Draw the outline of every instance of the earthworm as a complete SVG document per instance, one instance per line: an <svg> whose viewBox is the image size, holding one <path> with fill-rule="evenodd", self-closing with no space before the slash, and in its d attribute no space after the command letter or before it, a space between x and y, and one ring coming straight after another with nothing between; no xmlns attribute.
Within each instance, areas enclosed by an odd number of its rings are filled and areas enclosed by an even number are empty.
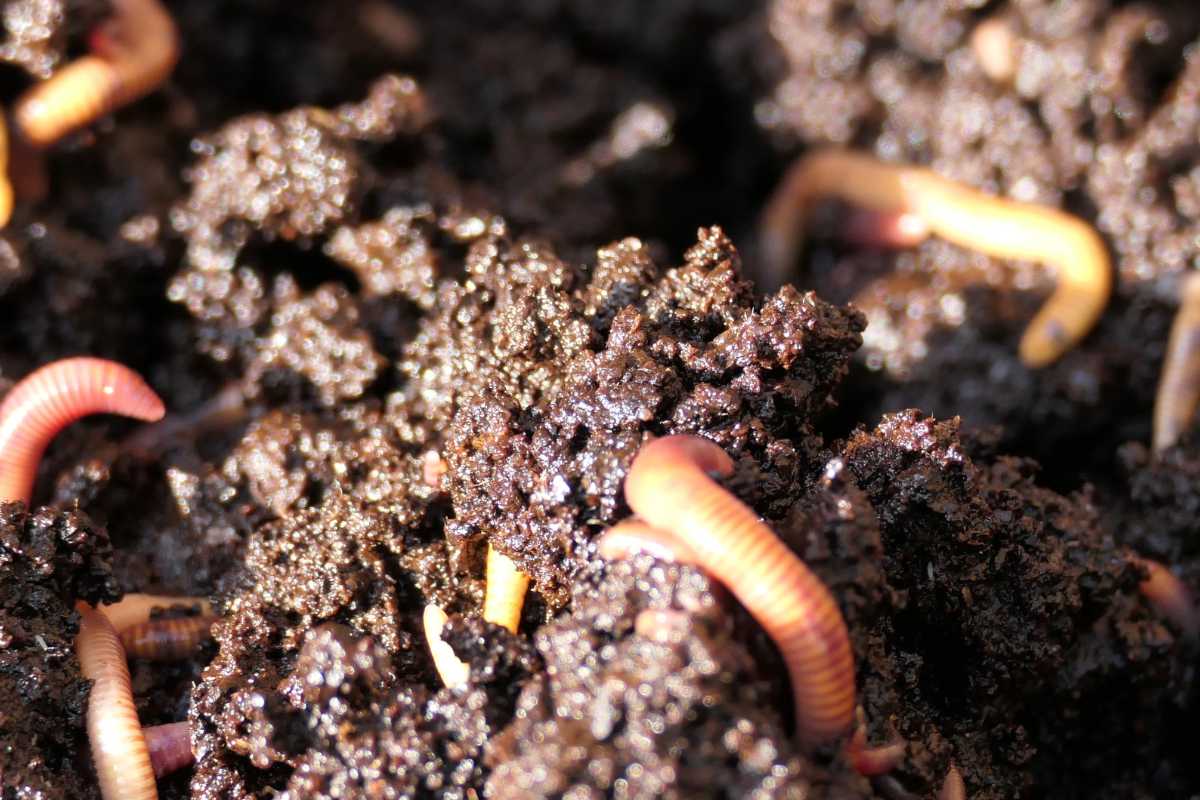
<svg viewBox="0 0 1200 800"><path fill-rule="evenodd" d="M178 661L191 657L210 636L213 623L217 621L216 616L195 616L191 617L158 618L134 625L118 633L128 656L153 661Z"/></svg>
<svg viewBox="0 0 1200 800"><path fill-rule="evenodd" d="M894 213L882 212L865 209L852 209L845 217L841 226L840 238L860 246L882 248L901 248L914 247L928 238L929 229L924 219L916 214L906 212Z"/></svg>
<svg viewBox="0 0 1200 800"><path fill-rule="evenodd" d="M1143 596L1165 617L1177 626L1188 639L1195 639L1200 633L1200 615L1191 593L1185 583L1166 566L1154 560L1134 556L1131 560L1148 573L1148 577L1139 584L1139 589Z"/></svg>
<svg viewBox="0 0 1200 800"><path fill-rule="evenodd" d="M1182 433L1190 427L1200 401L1200 273L1190 273L1182 281L1180 288L1181 302L1171 327L1153 410L1153 450L1159 452L1173 445Z"/></svg>
<svg viewBox="0 0 1200 800"><path fill-rule="evenodd" d="M597 549L600 556L608 560L624 560L643 553L647 554L659 560L678 563L698 564L699 560L687 542L670 532L654 528L639 519L631 518L622 521L603 532L597 541Z"/></svg>
<svg viewBox="0 0 1200 800"><path fill-rule="evenodd" d="M56 361L35 371L14 386L0 408L0 501L23 501L26 505L30 504L34 479L43 452L54 436L66 426L92 413L113 413L148 421L160 419L165 412L162 401L136 373L114 362L93 358L80 357Z"/></svg>
<svg viewBox="0 0 1200 800"><path fill-rule="evenodd" d="M946 775L942 786L938 794L938 800L967 800L966 788L964 780L961 774L952 762Z"/></svg>
<svg viewBox="0 0 1200 800"><path fill-rule="evenodd" d="M157 796L154 773L147 744L137 717L125 655L116 631L104 615L82 602L77 605L81 620L76 649L83 677L92 681L87 710L87 730L102 795L106 800L155 800Z"/></svg>
<svg viewBox="0 0 1200 800"><path fill-rule="evenodd" d="M14 201L12 184L9 178L9 144L6 124L0 118L0 228L6 226L11 216Z"/></svg>
<svg viewBox="0 0 1200 800"><path fill-rule="evenodd" d="M517 630L529 581L529 577L519 570L511 559L498 551L489 542L486 565L486 585L483 612L483 618L487 621L504 627L514 634Z"/></svg>
<svg viewBox="0 0 1200 800"><path fill-rule="evenodd" d="M190 726L188 722L183 721L143 728L142 732L146 742L153 771L156 778L161 778L191 764L194 759L190 741Z"/></svg>
<svg viewBox="0 0 1200 800"><path fill-rule="evenodd" d="M998 84L1008 84L1015 76L1018 62L1018 42L1010 23L999 17L993 17L976 24L969 37L969 45L985 75Z"/></svg>
<svg viewBox="0 0 1200 800"><path fill-rule="evenodd" d="M1054 208L995 197L943 177L926 168L886 163L862 154L835 148L818 150L800 159L790 170L765 209L760 228L760 247L765 289L780 285L798 258L803 239L804 216L812 202L830 196L880 212L916 214L926 222L930 232L960 246L972 248L995 257L1032 260L1052 266L1056 271L1057 288L1025 329L1019 348L1021 360L1031 368L1047 366L1084 338L1095 325L1108 302L1113 280L1109 256L1102 238L1085 221Z"/></svg>
<svg viewBox="0 0 1200 800"><path fill-rule="evenodd" d="M846 746L845 751L850 763L859 774L869 777L879 776L892 771L904 758L908 744L902 740L878 747L867 746L866 727L860 724Z"/></svg>
<svg viewBox="0 0 1200 800"><path fill-rule="evenodd" d="M448 618L446 614L438 605L432 603L425 606L423 617L423 624L427 643L431 653L436 671L446 687L453 689L466 684L469 678L470 669L468 664L459 659L450 645L441 639L441 635Z"/></svg>
<svg viewBox="0 0 1200 800"><path fill-rule="evenodd" d="M210 602L200 597L184 596L165 596L136 593L129 593L116 603L99 605L98 610L106 616L119 634L137 625L151 621L154 610L181 607L198 610L201 615L211 616L215 613Z"/></svg>
<svg viewBox="0 0 1200 800"><path fill-rule="evenodd" d="M93 38L93 52L70 63L27 91L18 99L14 111L15 123L23 138L35 146L44 147L54 143L70 132L92 122L101 116L133 102L155 90L167 79L177 62L179 53L178 35L173 19L158 0L113 0L114 15Z"/></svg>
<svg viewBox="0 0 1200 800"><path fill-rule="evenodd" d="M231 383L223 388L215 395L193 410L179 413L174 412L153 424L145 426L129 436L122 444L121 449L145 457L152 457L162 452L174 439L195 439L204 433L229 427L236 424L246 417L248 412L242 387L236 383Z"/></svg>
<svg viewBox="0 0 1200 800"><path fill-rule="evenodd" d="M785 661L792 685L799 738L808 746L845 734L853 721L855 706L854 662L846 627L835 601L823 584L753 511L713 481L710 475L727 476L733 471L732 459L716 445L697 436L673 435L649 442L635 457L624 485L627 503L648 525L671 532L687 542L704 568L731 591L771 636Z"/></svg>

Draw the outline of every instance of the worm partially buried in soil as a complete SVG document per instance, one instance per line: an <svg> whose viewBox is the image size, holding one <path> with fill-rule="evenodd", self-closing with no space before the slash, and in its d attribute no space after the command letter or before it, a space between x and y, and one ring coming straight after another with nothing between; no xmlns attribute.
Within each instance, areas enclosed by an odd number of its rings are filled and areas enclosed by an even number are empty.
<svg viewBox="0 0 1200 800"><path fill-rule="evenodd" d="M764 289L780 285L793 269L802 251L806 215L811 205L822 198L836 198L885 214L913 214L925 222L929 232L953 243L997 257L1037 261L1055 268L1057 288L1026 328L1019 347L1020 359L1032 369L1049 365L1082 340L1096 324L1108 302L1112 288L1112 269L1107 249L1095 229L1076 217L1050 207L1023 203L992 196L943 177L926 168L886 163L865 155L839 149L821 149L801 158L789 171L764 211L759 234ZM911 225L910 242L920 231Z"/></svg>
<svg viewBox="0 0 1200 800"><path fill-rule="evenodd" d="M105 114L138 100L163 84L177 63L179 52L178 34L173 19L158 0L112 0L114 16L100 27L92 37L92 53L67 64L48 79L32 87L17 100L13 115L16 128L25 140L37 147L49 146L69 133L94 121Z"/></svg>
<svg viewBox="0 0 1200 800"><path fill-rule="evenodd" d="M522 572L510 558L497 550L489 543L486 562L486 583L482 617L487 621L506 628L513 633L517 631L530 578Z"/></svg>
<svg viewBox="0 0 1200 800"><path fill-rule="evenodd" d="M161 778L191 764L194 759L190 744L190 726L188 722L176 722L144 728L142 732L146 742L152 769L156 778Z"/></svg>
<svg viewBox="0 0 1200 800"><path fill-rule="evenodd" d="M33 484L41 457L48 444L62 429L85 416L98 413L117 414L147 421L161 419L166 411L161 400L139 375L118 363L94 358L81 357L61 360L36 370L13 387L0 407L0 501L21 501L29 506Z"/></svg>
<svg viewBox="0 0 1200 800"><path fill-rule="evenodd" d="M1153 450L1159 452L1173 445L1192 424L1200 401L1200 273L1190 273L1180 281L1180 305L1172 324L1155 400L1153 415Z"/></svg>
<svg viewBox="0 0 1200 800"><path fill-rule="evenodd" d="M119 603L101 606L99 610L108 618L119 635L128 656L153 661L175 661L189 658L211 634L211 626L217 619L210 603L201 598L160 596L143 594L127 594ZM199 610L199 614L194 616L152 618L152 611L166 608L183 607Z"/></svg>
<svg viewBox="0 0 1200 800"><path fill-rule="evenodd" d="M684 541L699 564L735 595L773 639L787 666L795 701L797 732L802 743L811 747L845 734L852 724L855 706L854 662L846 626L834 599L821 582L749 508L709 477L730 475L733 467L731 459L715 444L695 436L668 436L646 444L635 458L625 482L625 496L631 508L650 526ZM619 540L605 549L616 550Z"/></svg>

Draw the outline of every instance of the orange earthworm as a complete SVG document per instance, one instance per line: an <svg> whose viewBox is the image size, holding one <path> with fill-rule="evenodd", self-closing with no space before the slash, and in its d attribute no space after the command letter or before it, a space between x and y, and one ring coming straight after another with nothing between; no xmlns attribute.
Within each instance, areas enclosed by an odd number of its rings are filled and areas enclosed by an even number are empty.
<svg viewBox="0 0 1200 800"><path fill-rule="evenodd" d="M24 93L18 100L14 109L15 126L25 140L38 147L49 146L71 132L154 91L167 79L179 58L178 34L172 17L158 0L113 0L114 14L92 38L92 53L75 60Z"/></svg>
<svg viewBox="0 0 1200 800"><path fill-rule="evenodd" d="M11 216L13 205L13 190L9 175L9 144L6 124L0 118L0 228L6 226Z"/></svg>
<svg viewBox="0 0 1200 800"><path fill-rule="evenodd" d="M844 620L830 592L752 510L720 486L709 475L728 476L734 463L720 447L697 436L673 435L649 442L635 457L624 485L627 503L648 525L671 532L687 542L704 568L730 590L772 637L787 666L794 696L799 738L810 747L846 733L854 720L855 701L854 661Z"/></svg>
<svg viewBox="0 0 1200 800"><path fill-rule="evenodd" d="M161 778L191 764L194 759L190 741L190 726L188 722L183 721L143 728L142 732L146 742L153 771L156 778Z"/></svg>
<svg viewBox="0 0 1200 800"><path fill-rule="evenodd" d="M23 501L26 505L30 504L34 479L43 452L54 436L66 426L83 417L95 413L113 413L148 421L160 419L166 413L162 401L136 373L117 363L100 359L81 357L57 361L36 370L13 387L0 407L0 501Z"/></svg>
<svg viewBox="0 0 1200 800"><path fill-rule="evenodd" d="M859 774L869 777L873 777L885 774L895 769L904 758L908 744L902 740L878 747L868 746L866 727L860 723L846 746L845 751L850 763Z"/></svg>
<svg viewBox="0 0 1200 800"><path fill-rule="evenodd" d="M136 593L129 593L116 603L99 605L98 610L107 617L119 634L137 625L151 621L154 611L180 607L197 610L200 615L211 616L215 613L212 604L200 597L184 596L165 596Z"/></svg>
<svg viewBox="0 0 1200 800"><path fill-rule="evenodd" d="M930 232L958 245L1001 258L1033 260L1054 267L1058 286L1025 330L1019 348L1021 360L1032 369L1052 363L1091 332L1107 304L1112 290L1112 270L1106 246L1094 229L1079 218L1050 207L1013 201L984 193L920 167L885 163L867 155L830 147L805 155L791 168L764 211L759 239L765 289L780 285L797 260L802 247L805 215L813 202L830 196L873 210L888 213L913 213L925 221Z"/></svg>
<svg viewBox="0 0 1200 800"><path fill-rule="evenodd" d="M938 794L938 800L967 800L965 781L956 766L952 763L946 775L942 786Z"/></svg>
<svg viewBox="0 0 1200 800"><path fill-rule="evenodd" d="M76 643L76 649L83 677L92 681L87 710L87 730L102 796L107 800L155 800L157 796L155 777L146 740L138 720L125 654L116 631L104 615L81 601L77 606L81 621Z"/></svg>
<svg viewBox="0 0 1200 800"><path fill-rule="evenodd" d="M498 551L489 543L487 552L485 597L483 608L483 618L487 621L504 627L514 634L517 630L530 578L519 570L515 563L508 557Z"/></svg>
<svg viewBox="0 0 1200 800"><path fill-rule="evenodd" d="M177 661L189 658L198 650L201 644L211 637L211 628L218 618L213 616L158 618L134 625L120 632L120 638L128 656L153 661Z"/></svg>
<svg viewBox="0 0 1200 800"><path fill-rule="evenodd" d="M1154 404L1152 448L1158 453L1173 445L1184 431L1192 424L1200 399L1200 273L1191 273L1182 279L1180 288L1181 302L1172 324Z"/></svg>
<svg viewBox="0 0 1200 800"><path fill-rule="evenodd" d="M1196 639L1200 632L1200 613L1186 584L1166 566L1156 561L1141 557L1134 556L1130 559L1149 574L1139 585L1139 590L1155 609L1179 628L1187 639Z"/></svg>
<svg viewBox="0 0 1200 800"><path fill-rule="evenodd" d="M699 561L691 547L681 538L667 531L654 528L640 519L630 518L620 522L602 533L597 542L597 550L600 556L608 560L625 560L644 553L662 561L699 565Z"/></svg>
<svg viewBox="0 0 1200 800"><path fill-rule="evenodd" d="M470 669L468 664L459 659L451 646L440 638L448 618L446 614L438 605L432 603L425 606L423 617L423 625L428 647L431 653L436 671L446 687L453 689L466 684L469 678Z"/></svg>

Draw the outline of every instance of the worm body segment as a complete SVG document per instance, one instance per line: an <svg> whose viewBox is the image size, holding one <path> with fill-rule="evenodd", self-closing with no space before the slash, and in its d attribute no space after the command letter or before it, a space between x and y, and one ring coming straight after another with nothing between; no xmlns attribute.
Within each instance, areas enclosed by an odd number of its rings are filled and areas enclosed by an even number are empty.
<svg viewBox="0 0 1200 800"><path fill-rule="evenodd" d="M12 184L9 177L9 145L7 127L0 118L0 228L6 226L11 216L14 201Z"/></svg>
<svg viewBox="0 0 1200 800"><path fill-rule="evenodd" d="M48 146L73 131L116 109L129 104L152 92L166 80L177 62L179 53L178 36L174 21L158 0L113 0L114 15L99 38L104 43L101 52L90 54L71 62L48 79L34 86L18 99L14 112L16 126L26 140L38 147Z"/></svg>
<svg viewBox="0 0 1200 800"><path fill-rule="evenodd" d="M483 616L486 621L505 627L513 634L517 631L529 580L528 576L521 572L511 559L498 551L489 542L486 565L486 583Z"/></svg>
<svg viewBox="0 0 1200 800"><path fill-rule="evenodd" d="M955 765L951 764L946 775L942 786L938 795L938 800L967 800L967 796L965 782L961 774Z"/></svg>
<svg viewBox="0 0 1200 800"><path fill-rule="evenodd" d="M469 665L458 658L451 646L441 639L441 635L448 618L445 612L435 604L427 604L423 614L423 625L427 642L437 671L445 686L452 689L466 684L469 678Z"/></svg>
<svg viewBox="0 0 1200 800"><path fill-rule="evenodd" d="M22 501L29 505L35 476L43 452L54 436L66 426L87 415L98 413L113 413L148 421L158 420L164 413L163 403L136 373L114 362L92 358L71 358L58 361L36 370L13 388L0 406L0 501Z"/></svg>
<svg viewBox="0 0 1200 800"><path fill-rule="evenodd" d="M189 765L195 760L190 743L190 726L187 721L145 727L142 732L146 742L153 771L156 778L161 778Z"/></svg>
<svg viewBox="0 0 1200 800"><path fill-rule="evenodd" d="M802 250L804 217L812 202L831 196L881 213L913 213L924 220L930 232L958 245L1002 258L1031 260L1051 266L1056 272L1057 288L1027 327L1020 344L1020 357L1028 367L1041 367L1050 364L1089 334L1103 312L1112 290L1112 269L1105 244L1093 228L1076 217L1053 208L998 198L945 178L926 168L885 163L868 156L834 148L819 150L802 158L789 172L765 209L759 236L766 289L781 284Z"/></svg>
<svg viewBox="0 0 1200 800"><path fill-rule="evenodd" d="M847 629L835 601L820 581L747 506L715 483L709 475L727 475L733 470L730 458L715 443L693 436L669 436L646 444L634 460L625 483L625 496L631 508L651 526L668 531L686 540L705 569L729 589L773 638L787 666L795 700L798 733L804 744L812 746L844 734L853 722L855 705L854 664Z"/></svg>
<svg viewBox="0 0 1200 800"><path fill-rule="evenodd" d="M1148 572L1148 577L1138 585L1143 596L1165 617L1177 626L1183 633L1186 638L1194 640L1200 635L1200 613L1197 609L1194 599L1186 584L1165 565L1150 559L1134 557L1134 562Z"/></svg>
<svg viewBox="0 0 1200 800"><path fill-rule="evenodd" d="M1156 396L1153 414L1153 450L1161 451L1173 445L1193 422L1197 408L1200 404L1200 273L1192 273L1183 279L1181 287L1181 302L1171 327L1168 343Z"/></svg>
<svg viewBox="0 0 1200 800"><path fill-rule="evenodd" d="M198 616L155 619L134 625L120 632L120 639L128 656L153 661L177 661L190 658L211 635L211 627L218 619L213 616Z"/></svg>
<svg viewBox="0 0 1200 800"><path fill-rule="evenodd" d="M81 620L76 649L83 676L93 682L88 700L87 730L102 795L106 800L156 800L157 792L148 747L137 717L125 655L115 630L104 615L83 603L77 605Z"/></svg>

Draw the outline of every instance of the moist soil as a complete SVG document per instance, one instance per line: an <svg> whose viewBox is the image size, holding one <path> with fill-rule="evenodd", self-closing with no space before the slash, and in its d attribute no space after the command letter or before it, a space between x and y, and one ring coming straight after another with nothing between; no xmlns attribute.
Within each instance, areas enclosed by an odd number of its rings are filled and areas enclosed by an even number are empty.
<svg viewBox="0 0 1200 800"><path fill-rule="evenodd" d="M72 653L76 601L103 602L130 591L210 596L222 614L211 642L185 664L131 663L142 724L189 720L196 765L159 783L164 798L934 798L953 763L973 798L1179 798L1200 792L1190 724L1197 716L1197 648L1142 598L1133 553L1159 560L1200 589L1200 437L1151 454L1150 413L1180 278L1200 255L1200 14L1190 1L786 0L561 0L325 3L320 0L176 1L183 60L164 89L38 155L24 153L15 215L0 239L0 393L38 365L78 353L117 359L144 374L172 411L156 426L93 418L60 434L42 462L33 509L0 505L0 798L98 798L82 720L88 689ZM869 743L907 742L905 757L887 776L861 777L836 747L809 753L796 746L786 672L771 642L726 590L697 569L639 557L609 564L596 555L595 537L629 513L620 489L634 454L651 436L696 433L721 444L737 465L726 486L756 510L833 591L849 626ZM1053 281L1038 265L1004 263L935 239L902 251L855 244L838 236L847 208L821 209L792 285L764 293L754 284L756 216L789 163L808 148L833 143L923 165L986 191L1064 208L1098 227L1115 259L1116 293L1094 333L1055 364L1035 372L1019 364L1016 342ZM5 0L0 94L5 102L80 52L110 9L104 0ZM481 620L484 551L490 543L533 579L517 635ZM472 669L465 687L441 686L420 623L431 601L451 615L443 637ZM989 67L971 36L982 20L1000 20L1013 62L1010 76Z"/></svg>

